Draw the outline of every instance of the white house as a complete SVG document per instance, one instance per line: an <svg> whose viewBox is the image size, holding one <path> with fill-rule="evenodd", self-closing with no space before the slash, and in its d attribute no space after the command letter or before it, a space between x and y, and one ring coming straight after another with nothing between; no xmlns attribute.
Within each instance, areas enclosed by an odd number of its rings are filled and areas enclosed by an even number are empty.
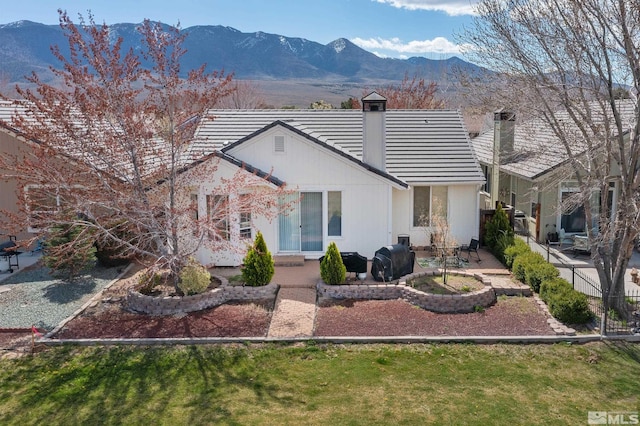
<svg viewBox="0 0 640 426"><path fill-rule="evenodd" d="M241 231L231 235L254 236L257 230L261 231L273 254L302 254L307 258L319 258L333 240L341 251L356 251L371 259L378 248L397 242L399 236L408 235L412 245L429 245L432 230L424 220L440 211L446 215L453 235L459 243L468 243L472 237L478 237L479 221L478 190L484 183L484 176L474 154L460 112L448 110L386 110L386 99L374 92L362 100L363 110L211 110L199 125L190 154L192 159L216 151L223 160L218 170L228 178L240 165L270 175L272 184L283 182L298 192L291 198L299 201L291 212L270 223L253 215ZM238 264L243 256L212 252L202 247L196 256L203 264L220 266ZM212 175L210 180L201 178L191 186L197 187L198 212L203 218L207 213L207 196L216 184ZM244 221L230 219L239 224Z"/></svg>

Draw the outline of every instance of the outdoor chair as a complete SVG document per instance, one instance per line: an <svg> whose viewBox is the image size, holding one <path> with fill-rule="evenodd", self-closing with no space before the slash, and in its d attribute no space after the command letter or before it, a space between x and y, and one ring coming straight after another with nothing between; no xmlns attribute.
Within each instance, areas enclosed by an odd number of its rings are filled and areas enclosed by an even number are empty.
<svg viewBox="0 0 640 426"><path fill-rule="evenodd" d="M469 244L467 245L463 245L460 249L461 252L466 252L468 253L467 260L470 260L470 256L471 252L475 252L476 255L478 259L478 262L482 262L481 261L478 251L479 245L479 240L475 239L472 238Z"/></svg>

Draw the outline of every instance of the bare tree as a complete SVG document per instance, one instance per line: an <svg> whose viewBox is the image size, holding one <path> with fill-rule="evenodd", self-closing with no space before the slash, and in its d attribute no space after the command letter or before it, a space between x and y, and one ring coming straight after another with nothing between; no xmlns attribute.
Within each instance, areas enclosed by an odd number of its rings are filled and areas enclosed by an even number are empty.
<svg viewBox="0 0 640 426"><path fill-rule="evenodd" d="M441 109L445 107L445 102L437 97L438 87L437 82L426 82L424 78L419 78L417 74L410 78L406 73L400 84L391 84L370 89L366 89L362 92L364 97L373 90L387 98L387 109ZM359 100L350 98L350 102L351 108L355 109L360 108Z"/></svg>
<svg viewBox="0 0 640 426"><path fill-rule="evenodd" d="M587 227L595 267L598 272L606 309L613 303L615 308L621 308L624 303L624 275L639 231L640 133L638 114L638 98L640 91L640 0L482 0L478 6L474 25L466 31L462 40L468 47L467 55L473 61L499 73L493 87L493 93L502 95L497 101L542 121L551 129L564 149L573 180L577 182L580 191L569 202L584 207L587 222L599 225L597 234ZM609 207L609 183L618 180L618 196L613 215ZM625 109L629 102L620 102L621 88L634 106L631 110Z"/></svg>
<svg viewBox="0 0 640 426"><path fill-rule="evenodd" d="M231 84L234 90L227 96L220 100L218 107L222 108L241 109L256 109L265 108L267 104L258 84L256 82L245 80L234 80Z"/></svg>
<svg viewBox="0 0 640 426"><path fill-rule="evenodd" d="M149 259L158 268L169 268L177 286L179 272L189 256L203 243L216 250L229 245L230 219L236 212L251 211L255 214L274 215L278 191L263 178L240 168L234 176L218 179L215 195L207 198L207 218L199 217L191 196L194 186L206 179L213 183L221 159L213 154L207 161L189 156L189 146L200 118L207 110L232 91L231 78L222 72L205 73L204 65L183 75L180 65L184 35L179 29L145 21L139 28L143 43L140 56L133 50L122 52L122 38L114 39L108 25L96 25L91 15L77 27L65 13L59 10L61 26L68 40L70 53L67 58L58 47L51 47L62 67L51 70L63 83L59 88L46 84L34 73L28 80L35 86L34 90L17 87L25 101L17 103L15 119L9 124L34 143L17 155L0 157L0 166L4 179L16 179L20 197L28 201L18 214L5 213L6 226L18 224L27 225L43 232L56 226L80 228L76 241L62 249L72 250L82 244L80 239L94 238L118 247L122 252ZM142 60L151 65L150 69L141 66Z"/></svg>

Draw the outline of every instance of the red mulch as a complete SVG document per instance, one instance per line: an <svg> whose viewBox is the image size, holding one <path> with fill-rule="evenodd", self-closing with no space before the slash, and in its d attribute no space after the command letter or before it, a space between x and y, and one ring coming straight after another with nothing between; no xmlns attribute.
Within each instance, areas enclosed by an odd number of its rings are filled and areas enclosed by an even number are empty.
<svg viewBox="0 0 640 426"><path fill-rule="evenodd" d="M402 300L382 301L333 301L318 307L315 325L315 336L471 336L550 335L554 334L547 322L547 318L532 298L522 297L501 298L498 302L481 313L457 314L439 314L424 310ZM133 270L129 277L117 283L102 295L102 300L66 324L54 338L66 339L89 338L251 337L263 337L267 335L272 314L273 301L256 304L231 303L199 312L180 315L159 317L133 313L122 308L127 289L136 284L139 270ZM0 333L0 348L8 349L17 338L21 345L30 344L30 333L19 333L18 337Z"/></svg>
<svg viewBox="0 0 640 426"><path fill-rule="evenodd" d="M538 307L532 298L522 297L513 297L499 300L495 305L488 308L483 312L462 314L440 314L424 310L402 300L384 301L375 300L359 301L350 300L333 303L329 306L319 307L317 311L315 332L317 336L503 336L528 335L553 335L554 333L547 323L547 317Z"/></svg>
<svg viewBox="0 0 640 426"><path fill-rule="evenodd" d="M226 304L210 309L193 313L171 316L151 316L124 311L118 306L114 306L94 312L87 312L67 323L55 337L62 339L101 338L161 338L184 337L266 337L272 313L266 307L252 304Z"/></svg>

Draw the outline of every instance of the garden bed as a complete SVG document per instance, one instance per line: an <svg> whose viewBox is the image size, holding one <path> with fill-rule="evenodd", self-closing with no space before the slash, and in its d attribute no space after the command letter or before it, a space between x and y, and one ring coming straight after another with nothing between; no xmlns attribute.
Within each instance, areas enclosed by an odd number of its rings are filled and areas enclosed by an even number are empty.
<svg viewBox="0 0 640 426"><path fill-rule="evenodd" d="M318 308L314 335L319 336L499 336L556 335L548 324L546 314L542 312L533 298L516 296L512 297L501 296L495 305L477 312L462 314L446 314L431 312L417 307L403 300L344 300L326 301Z"/></svg>

